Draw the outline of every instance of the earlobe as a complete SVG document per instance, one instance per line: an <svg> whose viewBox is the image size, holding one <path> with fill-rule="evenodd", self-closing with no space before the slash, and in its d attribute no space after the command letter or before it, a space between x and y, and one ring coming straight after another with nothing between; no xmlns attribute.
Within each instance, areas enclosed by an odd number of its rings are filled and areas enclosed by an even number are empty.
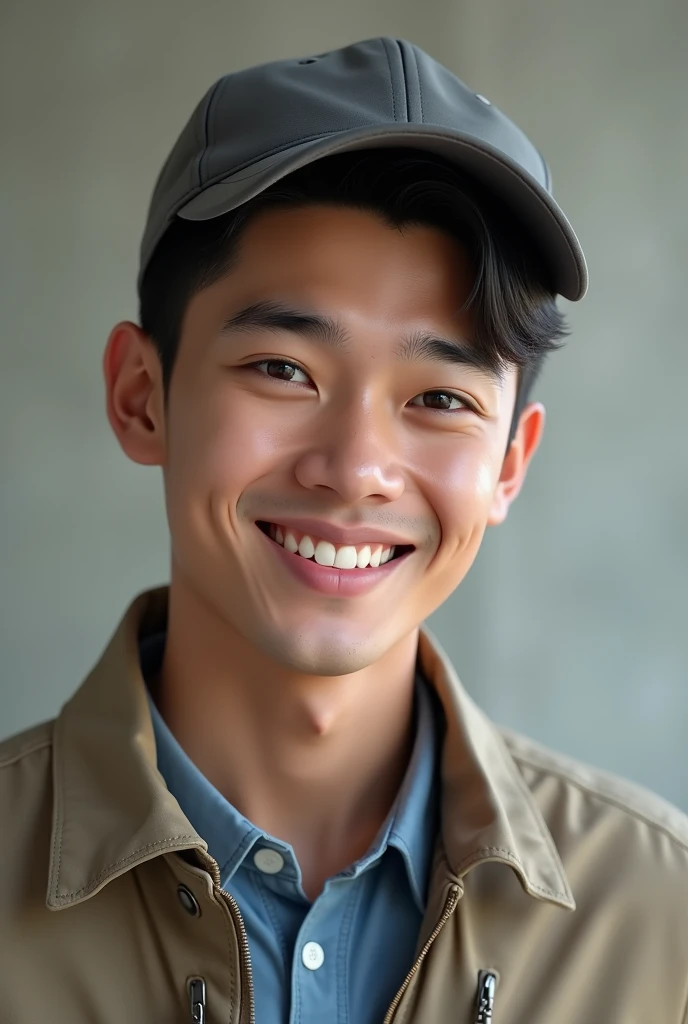
<svg viewBox="0 0 688 1024"><path fill-rule="evenodd" d="M128 320L116 325L111 332L103 356L103 371L106 389L106 409L109 422L122 450L134 462L144 465L162 465L164 460L165 440L164 396L160 362L151 339L135 324Z"/></svg>
<svg viewBox="0 0 688 1024"><path fill-rule="evenodd" d="M507 516L511 504L517 497L524 483L529 464L539 445L543 433L545 420L545 409L541 403L531 403L522 411L514 438L505 456L488 519L488 525L493 526L502 524Z"/></svg>

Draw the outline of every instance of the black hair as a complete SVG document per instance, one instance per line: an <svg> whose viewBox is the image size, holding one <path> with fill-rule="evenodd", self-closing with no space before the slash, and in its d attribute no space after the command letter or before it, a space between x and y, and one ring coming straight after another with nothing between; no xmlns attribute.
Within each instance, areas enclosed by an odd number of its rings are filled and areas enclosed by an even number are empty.
<svg viewBox="0 0 688 1024"><path fill-rule="evenodd" d="M493 369L518 368L518 386L509 439L510 444L546 354L557 348L567 332L543 258L528 233L511 210L477 182L440 157L411 149L389 148L340 154L322 158L291 173L233 211L208 221L194 222L176 218L162 237L143 276L140 289L140 327L153 341L160 356L166 398L168 393L186 307L193 296L228 272L237 256L241 235L253 216L271 207L294 207L317 204L351 207L375 213L392 227L429 226L443 230L466 246L476 271L474 287L464 306L473 308L474 330L472 342Z"/></svg>

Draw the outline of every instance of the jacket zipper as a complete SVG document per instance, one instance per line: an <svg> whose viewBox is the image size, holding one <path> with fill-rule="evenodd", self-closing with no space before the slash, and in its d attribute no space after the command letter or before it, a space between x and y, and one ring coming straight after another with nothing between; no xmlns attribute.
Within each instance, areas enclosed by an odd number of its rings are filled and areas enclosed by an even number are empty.
<svg viewBox="0 0 688 1024"><path fill-rule="evenodd" d="M188 988L190 1002L191 1024L206 1024L206 999L205 982L203 978L197 977L189 979Z"/></svg>
<svg viewBox="0 0 688 1024"><path fill-rule="evenodd" d="M450 888L441 917L422 949L387 1012L383 1024L391 1024L395 1012L404 994L442 928L456 908L460 897L460 887L454 883ZM249 996L249 1024L255 1024L255 1013L250 951L245 926L238 904L233 896L216 883L219 891L225 899L239 928L241 943L242 972L244 975ZM482 972L480 977L476 1013L474 1024L491 1024L493 1011L496 977L492 972ZM204 978L192 978L189 982L191 1024L206 1024L206 992ZM214 874L220 874L218 869Z"/></svg>
<svg viewBox="0 0 688 1024"><path fill-rule="evenodd" d="M482 971L480 974L475 1018L473 1024L491 1024L493 1017L493 1013L496 984L496 975L488 971Z"/></svg>
<svg viewBox="0 0 688 1024"><path fill-rule="evenodd" d="M242 976L244 983L242 991L248 991L248 1024L255 1024L255 1012L251 957L245 926L238 904L232 895L221 887L219 866L209 855L199 848L197 854L213 878L215 887L227 903L240 935L240 955ZM196 1019L192 1014L191 1021L196 1024ZM203 1002L203 1012L205 1012L205 1002ZM200 1019L205 1023L205 1015ZM243 1012L242 1020L246 1019ZM205 985L203 995L205 1000Z"/></svg>
<svg viewBox="0 0 688 1024"><path fill-rule="evenodd" d="M255 1013L251 958L245 926L238 904L232 895L224 890L218 884L218 889L227 902L240 932L242 971L244 976L249 997L249 1024L255 1024Z"/></svg>
<svg viewBox="0 0 688 1024"><path fill-rule="evenodd" d="M391 1024L396 1010L411 981L419 969L432 944L455 909L460 898L461 890L459 885L453 883L448 893L443 913L433 931L429 937L390 1006L382 1024ZM486 1018L487 1022L491 1018Z"/></svg>

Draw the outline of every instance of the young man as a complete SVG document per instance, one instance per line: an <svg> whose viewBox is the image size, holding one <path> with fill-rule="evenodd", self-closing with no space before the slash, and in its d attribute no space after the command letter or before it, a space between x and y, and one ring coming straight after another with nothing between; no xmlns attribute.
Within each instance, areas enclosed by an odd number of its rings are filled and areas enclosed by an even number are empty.
<svg viewBox="0 0 688 1024"><path fill-rule="evenodd" d="M504 521L543 433L544 409L527 398L542 359L565 334L555 297L581 298L586 288L585 264L577 239L550 194L548 171L537 150L507 118L413 45L379 38L320 56L252 68L222 79L201 102L172 151L155 188L142 248L139 323L117 324L104 357L108 419L127 457L163 470L171 543L171 585L135 599L97 666L57 718L3 744L0 755L0 1001L2 1022L345 1024L681 1024L688 996L688 822L659 799L496 729L473 704L422 622L462 582L487 527Z"/></svg>

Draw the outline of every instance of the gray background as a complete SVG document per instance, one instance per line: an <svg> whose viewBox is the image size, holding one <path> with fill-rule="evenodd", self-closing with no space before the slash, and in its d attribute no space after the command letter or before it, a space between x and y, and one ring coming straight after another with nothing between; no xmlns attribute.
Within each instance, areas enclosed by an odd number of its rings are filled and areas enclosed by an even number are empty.
<svg viewBox="0 0 688 1024"><path fill-rule="evenodd" d="M304 56L378 34L400 35L416 41L519 122L548 155L558 196L585 245L593 278L589 299L569 311L573 335L566 350L552 359L538 392L549 410L547 436L523 494L505 527L492 531L466 583L432 621L468 687L493 717L559 748L644 783L688 809L687 731L688 415L685 401L688 359L684 330L688 229L684 191L687 177L688 5L682 0L383 0L252 0L248 3L113 0L109 3L3 0L1 20L0 335L0 736L53 714L95 661L133 594L167 576L167 540L159 473L133 466L120 452L105 420L100 360L107 333L116 319L135 315L136 250L153 179L187 115L210 83L227 70L283 56Z"/></svg>

